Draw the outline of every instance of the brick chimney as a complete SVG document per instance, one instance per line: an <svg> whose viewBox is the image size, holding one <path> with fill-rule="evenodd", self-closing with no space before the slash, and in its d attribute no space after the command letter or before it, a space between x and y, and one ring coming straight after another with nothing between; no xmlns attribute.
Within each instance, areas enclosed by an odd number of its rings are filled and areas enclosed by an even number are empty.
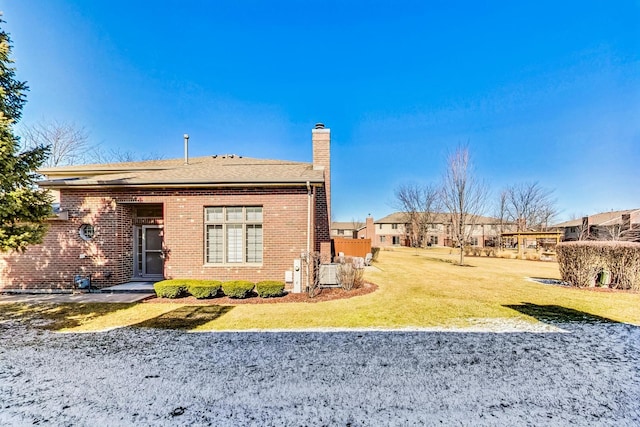
<svg viewBox="0 0 640 427"><path fill-rule="evenodd" d="M373 217L369 215L366 219L366 231L365 238L370 239L371 239L371 243L374 247L376 243L375 240L375 226Z"/></svg>
<svg viewBox="0 0 640 427"><path fill-rule="evenodd" d="M579 240L587 240L589 239L591 230L589 229L591 228L590 219L588 216L584 216L586 217L582 217L582 219L581 236L579 236Z"/></svg>
<svg viewBox="0 0 640 427"><path fill-rule="evenodd" d="M313 170L324 170L327 210L328 220L331 221L331 180L330 157L330 129L326 128L323 123L317 123L312 131L313 159Z"/></svg>
<svg viewBox="0 0 640 427"><path fill-rule="evenodd" d="M621 229L620 231L626 231L631 229L631 214L623 214L621 220L622 220Z"/></svg>

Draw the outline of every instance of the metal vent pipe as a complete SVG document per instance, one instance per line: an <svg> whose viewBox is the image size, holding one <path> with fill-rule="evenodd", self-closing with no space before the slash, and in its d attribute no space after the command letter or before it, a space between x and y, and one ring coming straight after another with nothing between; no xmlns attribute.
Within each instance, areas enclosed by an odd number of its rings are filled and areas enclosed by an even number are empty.
<svg viewBox="0 0 640 427"><path fill-rule="evenodd" d="M184 164L187 165L189 164L188 151L188 145L189 135L185 133L184 136Z"/></svg>

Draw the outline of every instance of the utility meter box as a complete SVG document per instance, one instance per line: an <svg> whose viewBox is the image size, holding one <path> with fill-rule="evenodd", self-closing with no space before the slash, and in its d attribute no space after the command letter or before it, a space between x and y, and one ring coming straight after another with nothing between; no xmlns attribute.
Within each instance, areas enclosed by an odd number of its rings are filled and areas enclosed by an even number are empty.
<svg viewBox="0 0 640 427"><path fill-rule="evenodd" d="M285 283L292 283L293 281L293 271L291 270L286 270L285 273L284 277L285 279Z"/></svg>

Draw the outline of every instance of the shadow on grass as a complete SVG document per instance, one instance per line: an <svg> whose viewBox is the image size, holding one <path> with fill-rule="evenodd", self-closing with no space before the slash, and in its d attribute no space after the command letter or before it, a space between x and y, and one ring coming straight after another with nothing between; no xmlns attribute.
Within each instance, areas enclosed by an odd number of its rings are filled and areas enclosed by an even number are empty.
<svg viewBox="0 0 640 427"><path fill-rule="evenodd" d="M0 304L0 321L6 321L13 322L42 329L55 331L67 328L71 328L79 326L91 320L107 314L121 310L125 310L137 304L135 303L112 303L106 304L102 303L36 304L14 303L16 304Z"/></svg>
<svg viewBox="0 0 640 427"><path fill-rule="evenodd" d="M210 306L187 306L181 307L151 319L132 325L132 327L183 330L190 330L214 320L231 311L235 307L229 306L222 306L212 305Z"/></svg>
<svg viewBox="0 0 640 427"><path fill-rule="evenodd" d="M569 283L565 282L561 280L552 278L534 277L533 277L528 278L532 281L543 284L551 285L566 286L570 286Z"/></svg>
<svg viewBox="0 0 640 427"><path fill-rule="evenodd" d="M539 321L552 324L565 323L597 324L620 323L611 319L572 309L556 305L539 305L525 302L521 304L507 305L503 305L503 307L510 308L528 316L534 317Z"/></svg>
<svg viewBox="0 0 640 427"><path fill-rule="evenodd" d="M428 261L444 263L450 264L457 267L476 267L476 266L469 264L461 264L456 260L441 258L425 256L421 259Z"/></svg>
<svg viewBox="0 0 640 427"><path fill-rule="evenodd" d="M450 259L442 258L427 256L423 256L422 260L423 259L427 261L438 262L442 263L455 264L456 261Z"/></svg>

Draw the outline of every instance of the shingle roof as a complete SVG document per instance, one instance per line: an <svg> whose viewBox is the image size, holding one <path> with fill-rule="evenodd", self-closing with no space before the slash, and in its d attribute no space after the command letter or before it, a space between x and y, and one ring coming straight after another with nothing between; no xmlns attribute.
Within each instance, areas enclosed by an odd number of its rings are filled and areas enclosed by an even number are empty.
<svg viewBox="0 0 640 427"><path fill-rule="evenodd" d="M409 220L409 214L405 212L396 212L374 221L377 224L406 224ZM439 224L451 223L451 214L447 213L433 213L432 223ZM481 216L475 216L475 222L478 224L496 224L500 221L497 218Z"/></svg>
<svg viewBox="0 0 640 427"><path fill-rule="evenodd" d="M190 158L186 166L183 159L159 160L121 163L86 165L42 169L38 172L48 177L40 185L46 187L97 187L146 186L208 186L242 184L290 184L319 183L324 182L324 170L314 170L312 163L258 159L227 155Z"/></svg>
<svg viewBox="0 0 640 427"><path fill-rule="evenodd" d="M359 222L361 223L355 222L335 222L335 221L331 223L331 228L334 229L339 229L352 230L361 228L364 224L365 223Z"/></svg>
<svg viewBox="0 0 640 427"><path fill-rule="evenodd" d="M374 221L374 223L379 224L381 223L386 224L392 223L400 224L404 224L409 221L407 213L403 212L395 212L384 217Z"/></svg>
<svg viewBox="0 0 640 427"><path fill-rule="evenodd" d="M631 213L639 211L640 209L631 209L627 210L613 211L595 214L589 216L589 224L597 226L602 225L614 225L622 223L622 215ZM579 218L554 225L553 227L563 228L566 227L573 227L582 226L583 218Z"/></svg>

